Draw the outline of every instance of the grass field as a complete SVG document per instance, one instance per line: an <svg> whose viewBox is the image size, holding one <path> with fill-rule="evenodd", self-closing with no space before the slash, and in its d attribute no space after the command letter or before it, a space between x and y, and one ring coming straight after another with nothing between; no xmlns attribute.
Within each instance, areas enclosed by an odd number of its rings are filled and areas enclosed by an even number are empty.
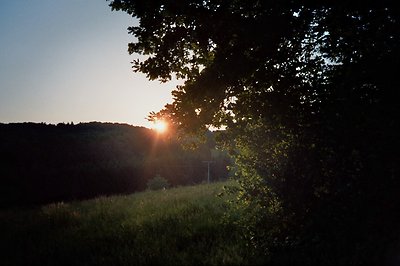
<svg viewBox="0 0 400 266"><path fill-rule="evenodd" d="M233 221L224 214L230 210L225 198L216 196L221 192L223 186L230 183L214 183L156 191L150 191L124 196L105 197L82 202L58 203L27 210L0 210L1 258L0 265L195 265L231 265L248 264L240 231Z"/></svg>

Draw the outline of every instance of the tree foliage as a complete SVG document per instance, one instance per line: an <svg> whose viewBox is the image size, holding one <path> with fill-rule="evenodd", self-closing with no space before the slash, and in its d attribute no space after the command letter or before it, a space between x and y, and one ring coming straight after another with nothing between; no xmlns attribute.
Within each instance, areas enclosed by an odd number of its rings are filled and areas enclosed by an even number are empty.
<svg viewBox="0 0 400 266"><path fill-rule="evenodd" d="M391 263L399 242L399 221L394 214L399 212L398 182L399 136L399 80L396 74L400 68L400 10L383 1L372 1L361 6L348 1L336 1L334 7L326 1L189 0L181 1L164 0L142 1L115 0L109 5L116 10L122 10L139 19L139 26L129 27L129 32L137 37L137 42L129 44L129 52L147 55L146 59L133 62L134 70L147 74L149 79L169 80L174 76L185 79L185 83L174 90L174 101L156 115L166 117L188 132L204 129L209 125L226 127L220 141L230 148L238 166L238 174L242 181L241 203L247 206L254 218L246 220L250 240L272 260L289 262L294 260L312 263L362 263L368 261Z"/></svg>

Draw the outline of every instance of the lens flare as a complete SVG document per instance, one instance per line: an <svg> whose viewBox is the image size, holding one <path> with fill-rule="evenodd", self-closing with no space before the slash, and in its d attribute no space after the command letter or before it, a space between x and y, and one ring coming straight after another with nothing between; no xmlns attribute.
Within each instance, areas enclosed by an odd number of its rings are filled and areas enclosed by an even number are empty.
<svg viewBox="0 0 400 266"><path fill-rule="evenodd" d="M168 126L166 122L162 120L156 120L156 122L155 120L152 128L158 132L159 133L164 133L167 129Z"/></svg>

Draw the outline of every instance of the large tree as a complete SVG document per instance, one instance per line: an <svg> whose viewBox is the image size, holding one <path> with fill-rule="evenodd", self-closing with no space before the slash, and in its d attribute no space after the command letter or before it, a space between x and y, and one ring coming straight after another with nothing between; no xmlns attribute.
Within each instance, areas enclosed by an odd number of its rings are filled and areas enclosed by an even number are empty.
<svg viewBox="0 0 400 266"><path fill-rule="evenodd" d="M360 263L372 260L388 263L393 258L400 241L399 220L395 214L399 212L399 165L399 79L397 75L400 63L400 12L385 2L377 1L369 6L359 6L346 1L336 1L334 7L323 1L194 0L114 0L111 4L112 9L125 11L139 19L139 26L129 27L129 32L137 37L137 42L129 44L129 52L146 55L145 60L133 62L134 71L146 73L149 79L170 80L174 75L186 82L174 90L174 102L152 116L163 116L187 132L194 132L210 126L225 126L220 140L230 148L238 166L237 172L242 186L239 200L249 213L243 219L248 230L249 240L273 261L301 261L333 263Z"/></svg>

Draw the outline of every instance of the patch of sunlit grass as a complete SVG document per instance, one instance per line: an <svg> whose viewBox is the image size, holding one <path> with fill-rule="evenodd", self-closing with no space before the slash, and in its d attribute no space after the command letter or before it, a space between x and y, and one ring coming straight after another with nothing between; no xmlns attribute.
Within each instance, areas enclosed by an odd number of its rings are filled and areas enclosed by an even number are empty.
<svg viewBox="0 0 400 266"><path fill-rule="evenodd" d="M240 232L235 223L224 218L229 206L225 199L217 196L221 191L223 186L229 183L221 183L207 184L156 191L148 191L125 196L104 197L81 202L50 204L37 209L0 212L0 217L5 218L0 220L0 243L4 248L0 250L0 256L5 259L5 265L58 265L61 257L64 265L213 265L235 265L246 264L243 254L243 245Z"/></svg>

